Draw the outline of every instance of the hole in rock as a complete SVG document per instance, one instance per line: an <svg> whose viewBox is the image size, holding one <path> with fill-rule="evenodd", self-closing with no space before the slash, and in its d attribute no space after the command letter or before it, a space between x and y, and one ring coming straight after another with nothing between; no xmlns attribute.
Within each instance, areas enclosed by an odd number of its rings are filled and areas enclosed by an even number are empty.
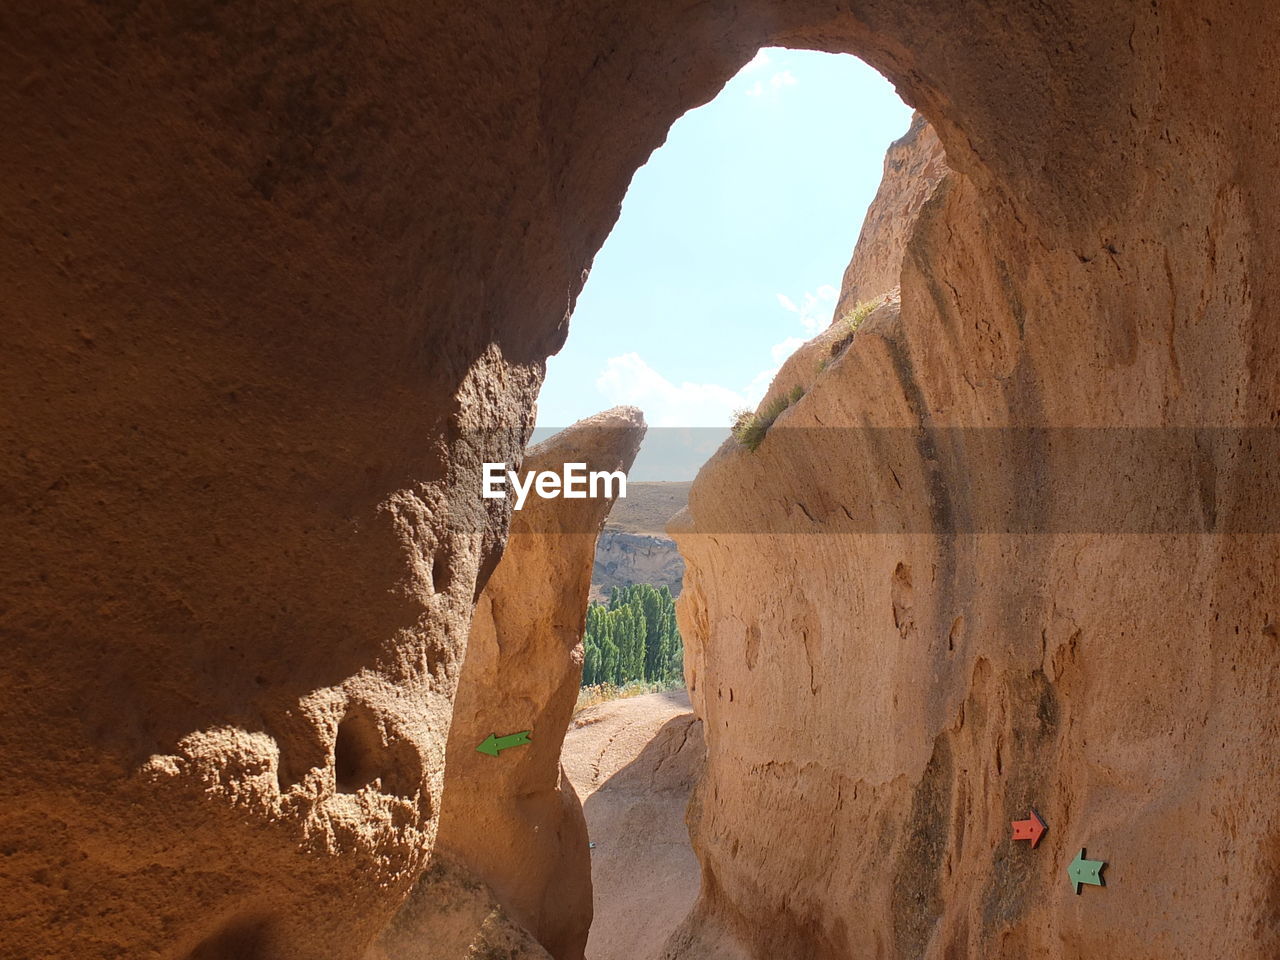
<svg viewBox="0 0 1280 960"><path fill-rule="evenodd" d="M259 918L237 918L209 937L188 954L186 960L265 960L269 955L269 920Z"/></svg>
<svg viewBox="0 0 1280 960"><path fill-rule="evenodd" d="M450 554L442 545L438 545L432 564L432 573L433 589L436 594L448 592L453 580L453 572Z"/></svg>
<svg viewBox="0 0 1280 960"><path fill-rule="evenodd" d="M338 729L334 751L335 775L336 787L339 792L354 793L373 782L380 774L381 739L376 727L368 717L358 714L344 719Z"/></svg>
<svg viewBox="0 0 1280 960"><path fill-rule="evenodd" d="M416 749L407 741L395 739L388 743L384 737L382 725L364 708L357 708L348 714L339 725L334 746L335 789L340 793L354 794L367 787L374 786L384 793L407 798L418 796L422 781L422 768Z"/></svg>

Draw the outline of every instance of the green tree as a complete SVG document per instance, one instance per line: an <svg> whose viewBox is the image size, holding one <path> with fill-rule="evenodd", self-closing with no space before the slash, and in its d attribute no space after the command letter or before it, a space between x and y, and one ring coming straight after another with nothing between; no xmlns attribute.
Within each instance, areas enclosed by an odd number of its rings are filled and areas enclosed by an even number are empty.
<svg viewBox="0 0 1280 960"><path fill-rule="evenodd" d="M683 679L683 642L679 633L673 606L668 606L664 613L664 620L661 633L660 680L671 681Z"/></svg>
<svg viewBox="0 0 1280 960"><path fill-rule="evenodd" d="M584 633L583 685L610 683L621 685L631 681L668 682L681 680L683 671L683 646L676 623L673 599L667 587L656 588L642 584L613 588L607 604L594 604L588 608Z"/></svg>
<svg viewBox="0 0 1280 960"><path fill-rule="evenodd" d="M663 643L666 626L666 606L670 606L670 597L668 591L665 606L663 594L651 586L645 585L638 598L645 623L644 658L644 678L651 681L663 679Z"/></svg>
<svg viewBox="0 0 1280 960"><path fill-rule="evenodd" d="M599 683L600 651L598 644L594 639L584 639L584 662L582 676L582 685L589 686Z"/></svg>

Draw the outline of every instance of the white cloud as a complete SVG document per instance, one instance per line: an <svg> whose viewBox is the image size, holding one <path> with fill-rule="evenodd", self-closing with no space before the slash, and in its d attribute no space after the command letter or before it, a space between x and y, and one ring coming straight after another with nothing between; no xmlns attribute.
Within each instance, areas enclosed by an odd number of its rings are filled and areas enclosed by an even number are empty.
<svg viewBox="0 0 1280 960"><path fill-rule="evenodd" d="M838 294L837 290L828 283L817 288L816 292L806 291L798 304L793 299L782 293L776 294L779 304L790 313L798 314L802 328L811 337L829 326Z"/></svg>
<svg viewBox="0 0 1280 960"><path fill-rule="evenodd" d="M775 64L773 60L764 50L760 50L739 72L737 76L750 79L748 75L757 74L765 68L772 65L783 69L774 69L767 79L756 79L744 88L747 96L765 99L769 101L776 101L784 88L795 86L799 81L789 68L785 68L785 62Z"/></svg>
<svg viewBox="0 0 1280 960"><path fill-rule="evenodd" d="M775 363L780 364L787 358L797 349L807 341L805 338L797 337L788 337L783 341L774 345L771 349L771 356Z"/></svg>
<svg viewBox="0 0 1280 960"><path fill-rule="evenodd" d="M774 365L757 373L743 389L735 390L718 384L689 382L673 383L652 367L638 354L633 352L610 358L596 382L597 388L609 403L634 405L642 409L650 427L726 427L732 420L733 412L743 408L756 409L788 356L806 341L802 338L789 337L771 349Z"/></svg>
<svg viewBox="0 0 1280 960"><path fill-rule="evenodd" d="M730 421L734 410L753 404L748 391L740 392L717 384L685 382L676 385L647 364L639 354L632 352L608 359L604 370L596 381L597 389L613 404L629 404L641 407L650 426L665 427L726 426Z"/></svg>
<svg viewBox="0 0 1280 960"><path fill-rule="evenodd" d="M771 347L771 356L775 366L757 374L746 389L745 394L751 406L757 404L787 358L811 338L829 326L839 292L831 285L825 284L818 287L816 291L805 291L800 303L783 293L775 294L779 305L789 313L795 314L804 336L789 335Z"/></svg>
<svg viewBox="0 0 1280 960"><path fill-rule="evenodd" d="M782 293L775 294L779 306L793 317L801 329L787 335L770 349L772 365L756 374L744 388L735 389L718 384L685 381L675 384L649 365L638 353L632 352L610 358L596 381L597 390L612 404L629 404L642 408L649 424L655 427L720 427L729 423L734 411L744 407L755 408L785 361L802 345L829 325L838 293L835 287L825 284L812 291L806 291L798 301Z"/></svg>

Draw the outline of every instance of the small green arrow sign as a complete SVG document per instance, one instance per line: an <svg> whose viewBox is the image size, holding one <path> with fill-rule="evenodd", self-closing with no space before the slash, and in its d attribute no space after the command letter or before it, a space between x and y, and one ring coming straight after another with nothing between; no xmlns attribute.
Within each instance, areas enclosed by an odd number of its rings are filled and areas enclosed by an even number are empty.
<svg viewBox="0 0 1280 960"><path fill-rule="evenodd" d="M478 752L497 757L502 750L530 743L530 730L502 737L491 734L477 747Z"/></svg>
<svg viewBox="0 0 1280 960"><path fill-rule="evenodd" d="M1105 886L1102 873L1106 861L1085 859L1086 848L1081 849L1069 866L1067 871L1071 882L1074 886L1076 895L1080 894L1082 884Z"/></svg>

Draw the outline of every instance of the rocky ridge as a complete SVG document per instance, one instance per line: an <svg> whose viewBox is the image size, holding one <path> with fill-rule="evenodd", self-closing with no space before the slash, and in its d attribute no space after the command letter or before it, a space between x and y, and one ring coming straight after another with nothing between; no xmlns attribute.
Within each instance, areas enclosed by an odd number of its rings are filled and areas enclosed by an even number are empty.
<svg viewBox="0 0 1280 960"><path fill-rule="evenodd" d="M684 565L673 540L667 537L637 534L607 529L601 532L593 565L591 600L606 601L613 587L647 583L656 587L666 586L677 597L682 585Z"/></svg>
<svg viewBox="0 0 1280 960"><path fill-rule="evenodd" d="M684 565L674 543L665 533L666 522L687 504L689 482L629 482L627 498L616 504L598 540L592 578L592 601L606 601L613 587L646 584L657 587L665 586L677 597L682 585Z"/></svg>

